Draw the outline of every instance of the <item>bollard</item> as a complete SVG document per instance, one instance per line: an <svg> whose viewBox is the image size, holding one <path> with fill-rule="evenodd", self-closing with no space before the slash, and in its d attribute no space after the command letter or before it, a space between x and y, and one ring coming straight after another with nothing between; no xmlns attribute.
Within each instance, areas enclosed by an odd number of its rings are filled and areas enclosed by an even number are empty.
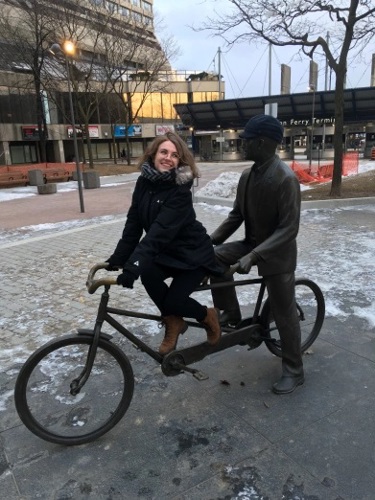
<svg viewBox="0 0 375 500"><path fill-rule="evenodd" d="M83 172L83 179L84 187L87 189L100 188L100 177L98 173L98 172L91 170L92 171L87 171Z"/></svg>
<svg viewBox="0 0 375 500"><path fill-rule="evenodd" d="M29 170L28 173L29 185L32 186L38 186L44 184L43 174L42 170L38 169L33 169L35 170Z"/></svg>
<svg viewBox="0 0 375 500"><path fill-rule="evenodd" d="M57 192L57 184L55 183L50 183L46 184L42 184L37 186L39 195L40 194L53 194Z"/></svg>

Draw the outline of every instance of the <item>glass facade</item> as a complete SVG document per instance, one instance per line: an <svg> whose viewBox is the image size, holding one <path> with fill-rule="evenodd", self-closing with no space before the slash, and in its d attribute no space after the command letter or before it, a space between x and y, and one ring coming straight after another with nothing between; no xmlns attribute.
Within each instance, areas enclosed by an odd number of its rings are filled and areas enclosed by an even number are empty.
<svg viewBox="0 0 375 500"><path fill-rule="evenodd" d="M152 120L175 120L180 121L173 104L177 104L189 102L203 102L217 100L219 99L219 93L211 91L212 92L196 92L192 93L182 92L155 92L147 96L143 103L144 95L140 93L135 93L131 96L133 115L141 107L137 117L143 121Z"/></svg>

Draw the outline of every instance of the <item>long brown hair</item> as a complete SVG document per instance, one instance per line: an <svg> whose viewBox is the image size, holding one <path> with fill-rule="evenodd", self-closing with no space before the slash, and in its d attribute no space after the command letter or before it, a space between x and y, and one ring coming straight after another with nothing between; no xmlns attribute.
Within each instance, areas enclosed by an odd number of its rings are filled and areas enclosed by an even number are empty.
<svg viewBox="0 0 375 500"><path fill-rule="evenodd" d="M142 167L143 163L151 161L153 164L157 152L162 143L167 141L171 141L175 145L179 159L179 166L188 166L191 170L194 179L200 176L198 168L196 165L195 160L193 155L190 151L186 143L176 134L172 132L168 132L164 135L158 136L147 146L146 150L142 156L138 159L137 165L139 169Z"/></svg>

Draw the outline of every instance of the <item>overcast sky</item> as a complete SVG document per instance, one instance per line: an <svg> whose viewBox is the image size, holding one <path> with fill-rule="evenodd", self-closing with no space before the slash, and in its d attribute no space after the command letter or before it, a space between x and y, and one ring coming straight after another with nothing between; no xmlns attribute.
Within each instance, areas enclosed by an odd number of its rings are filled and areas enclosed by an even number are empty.
<svg viewBox="0 0 375 500"><path fill-rule="evenodd" d="M212 37L207 31L195 32L189 26L200 27L208 16L213 16L213 9L222 13L227 9L230 4L228 0L180 0L154 0L154 11L163 19L167 32L175 38L181 50L181 56L172 63L173 69L181 70L218 71L218 60L217 53L220 45L222 51L221 64L221 73L224 78L226 89L226 98L249 97L268 95L269 83L269 50L265 44L258 47L241 44L233 48L229 52L220 38ZM309 60L306 55L302 63L291 48L274 47L272 51L271 80L272 95L280 94L280 82L281 64L287 64L291 66L291 93L306 92L309 84ZM375 38L374 43L363 55L365 62L357 66L351 62L348 73L347 88L353 88L370 86L371 57L375 50ZM325 64L323 60L319 64L319 71L318 90L324 90L325 82Z"/></svg>

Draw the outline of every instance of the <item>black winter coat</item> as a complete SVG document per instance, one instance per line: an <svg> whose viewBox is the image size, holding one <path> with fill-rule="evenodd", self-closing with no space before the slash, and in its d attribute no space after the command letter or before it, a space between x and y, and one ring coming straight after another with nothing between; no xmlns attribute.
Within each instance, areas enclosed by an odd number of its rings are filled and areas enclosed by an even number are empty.
<svg viewBox="0 0 375 500"><path fill-rule="evenodd" d="M159 264L182 270L196 269L201 267L207 270L207 274L221 274L221 270L216 262L212 243L203 225L197 220L192 200L191 181L185 184L178 185L173 181L152 181L140 175L137 181L122 236L111 258L112 263L132 272L138 267L138 277L142 272L142 263L152 261ZM147 233L141 240L143 232Z"/></svg>

